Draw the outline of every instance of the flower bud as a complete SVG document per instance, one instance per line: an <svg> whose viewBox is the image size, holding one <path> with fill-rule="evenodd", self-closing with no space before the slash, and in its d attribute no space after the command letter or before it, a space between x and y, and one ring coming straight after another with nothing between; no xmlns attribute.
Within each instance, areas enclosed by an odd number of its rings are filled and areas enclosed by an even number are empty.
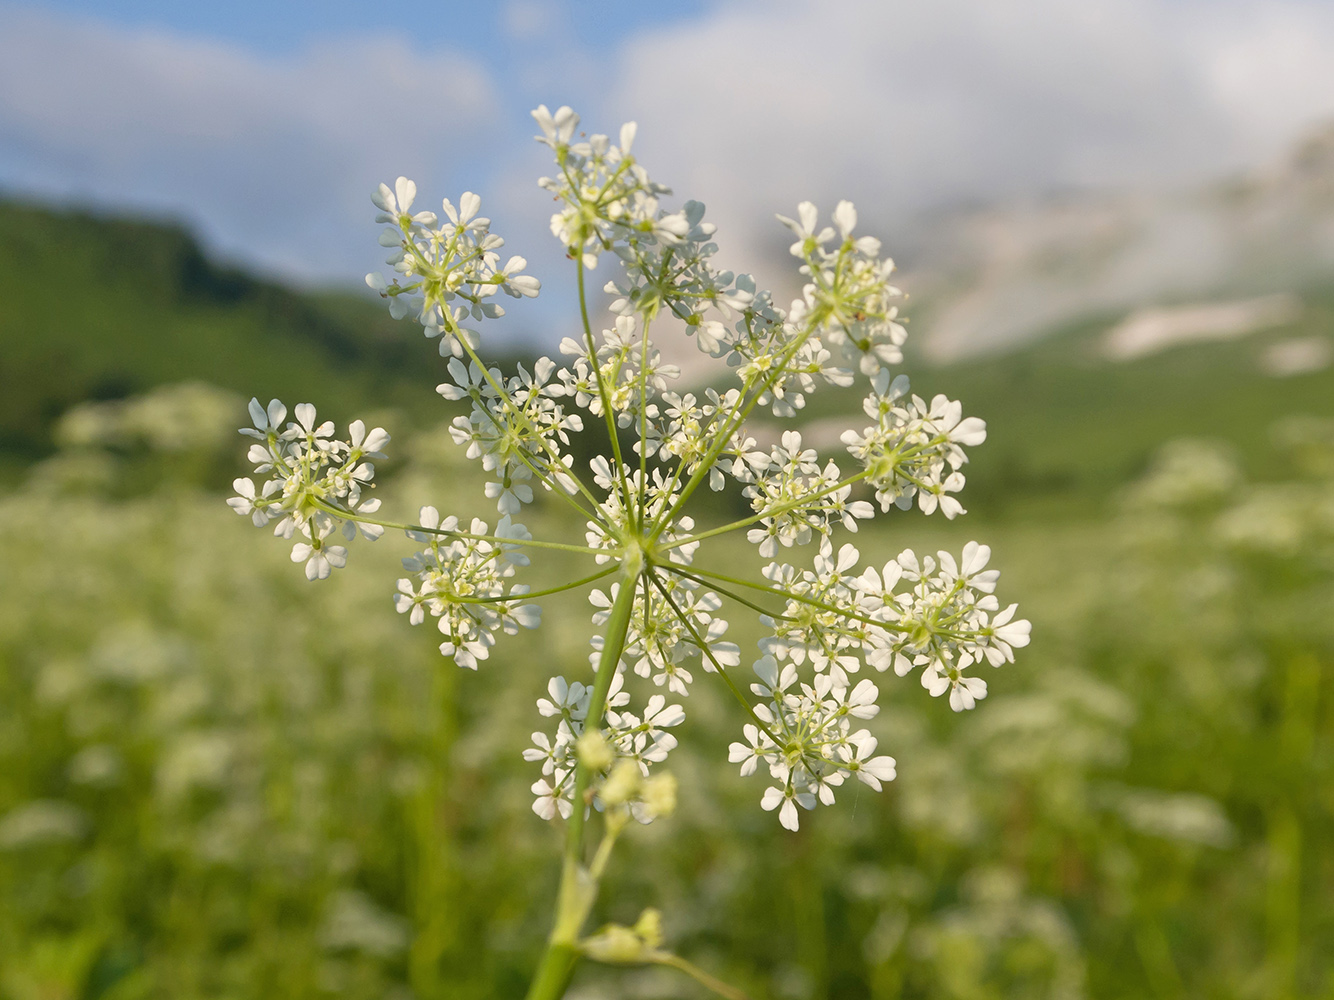
<svg viewBox="0 0 1334 1000"><path fill-rule="evenodd" d="M672 814L675 810L677 802L677 781L671 773L663 773L643 781L640 797L646 813L653 818L664 817Z"/></svg>
<svg viewBox="0 0 1334 1000"><path fill-rule="evenodd" d="M638 765L629 760L622 760L615 767L604 783L600 792L601 798L609 805L619 805L628 802L638 793L641 783L641 777Z"/></svg>
<svg viewBox="0 0 1334 1000"><path fill-rule="evenodd" d="M605 771L613 762L615 758L612 749L599 731L591 730L581 735L576 744L576 748L580 762L595 772Z"/></svg>
<svg viewBox="0 0 1334 1000"><path fill-rule="evenodd" d="M630 964L645 961L649 950L645 942L636 931L621 925L612 924L603 928L596 934L583 940L580 946L584 954L596 961L609 964Z"/></svg>
<svg viewBox="0 0 1334 1000"><path fill-rule="evenodd" d="M654 908L646 908L640 916L633 929L649 949L656 949L662 944L662 922L660 912Z"/></svg>

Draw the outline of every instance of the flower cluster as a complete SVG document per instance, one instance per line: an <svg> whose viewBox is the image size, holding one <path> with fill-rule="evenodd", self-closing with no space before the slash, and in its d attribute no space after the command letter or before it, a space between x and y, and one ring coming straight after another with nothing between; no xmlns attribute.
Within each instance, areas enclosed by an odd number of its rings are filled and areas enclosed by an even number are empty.
<svg viewBox="0 0 1334 1000"><path fill-rule="evenodd" d="M783 825L796 829L795 803L806 808L832 800L832 789L868 759L876 744L868 732L848 733L847 716L871 718L877 689L871 680L862 680L849 692L848 674L858 672L862 661L882 672L892 667L900 677L922 667L922 684L935 697L950 691L950 705L956 712L970 709L987 694L986 681L965 672L973 664L1013 662L1014 649L1029 644L1030 623L1014 619L1015 604L1000 611L994 592L999 572L986 569L991 549L970 541L958 562L948 551L920 559L908 549L882 567L852 573L860 558L857 548L844 544L836 554L825 539L810 571L773 562L763 570L776 595L788 596L783 612L761 619L773 631L759 643L764 655L754 667L766 684L752 688L772 703L755 707L758 724L745 728L749 745L732 744L732 760L744 762L742 774L752 773L761 758L783 785L767 790L761 804L771 809L781 804ZM798 680L798 668L809 664L815 675L813 686L804 684L797 695L787 691ZM872 768L858 777L870 784L889 779ZM876 758L892 776L893 760Z"/></svg>
<svg viewBox="0 0 1334 1000"><path fill-rule="evenodd" d="M898 635L873 632L867 662L882 672L892 666L900 677L922 666L922 684L935 698L949 690L951 707L956 711L970 709L987 694L986 680L963 674L970 666L984 662L996 667L1014 660L1014 649L1028 645L1032 625L1026 620L1013 618L1018 607L1014 603L1001 610L994 592L1000 571L985 569L990 557L990 548L972 541L965 546L959 563L946 551L919 559L909 548L884 565L883 573L869 567L857 582L858 605L872 616L897 620ZM896 589L901 582L910 585L900 594Z"/></svg>
<svg viewBox="0 0 1334 1000"><path fill-rule="evenodd" d="M385 458L381 450L391 438L381 427L368 431L361 420L351 422L348 440L334 438L335 426L331 421L316 422L316 408L308 402L295 406L296 421L285 423L287 409L279 400L272 400L266 408L253 398L249 405L253 426L240 431L258 441L247 451L255 473L268 475L259 489L250 478L238 478L232 483L238 495L228 500L230 507L260 527L277 518L275 534L287 539L300 535L292 550L292 562L304 562L307 579L323 579L346 564L347 547L329 542L337 528L349 542L359 532L370 540L382 536L384 528L369 517L379 510L380 500L362 496L371 488L374 472L372 461Z"/></svg>
<svg viewBox="0 0 1334 1000"><path fill-rule="evenodd" d="M832 348L831 355L847 366L854 362L863 374L874 376L885 366L902 362L901 345L906 341L906 329L898 321L898 306L892 303L903 293L888 281L895 268L892 260L880 258L881 242L870 235L853 238L858 216L852 202L840 201L832 214L836 229L827 227L817 231L818 209L808 201L798 206L798 220L778 217L798 238L789 251L804 262L799 272L809 278L801 298L794 302L789 316L794 323L807 322L819 330L826 345Z"/></svg>
<svg viewBox="0 0 1334 1000"><path fill-rule="evenodd" d="M857 210L840 201L828 226L809 202L781 222L791 230L804 288L785 310L752 277L715 267L715 230L697 201L671 211L660 202L668 193L632 155L636 126L584 138L573 110L533 112L557 171L539 182L559 203L550 223L577 277L583 335L560 343L564 365L545 357L509 376L481 360L477 332L462 323L500 314L493 294L537 295L521 257L500 265L499 246L472 193L434 213L411 213L416 186L402 178L373 195L401 284L370 275L397 317L414 313L452 358L439 395L470 407L451 424L452 439L489 474L485 492L502 516L495 528L423 508L417 525L397 525L426 547L410 558L393 600L414 624L434 616L445 638L440 651L469 669L488 657L498 635L538 625L540 596L586 586L593 606L592 678L554 678L537 708L555 724L524 755L543 769L533 789L537 814L581 825L586 807L614 804L647 821L670 796L647 775L676 744L675 728L698 670L722 683L743 707L745 740L730 751L747 775L764 763L774 781L760 803L795 830L800 809L834 801L834 789L853 775L873 789L894 777L895 764L861 723L876 715L877 683L849 680L864 664L903 676L918 669L923 686L961 712L987 694L973 666L1006 664L1029 639L1029 624L998 603L988 547L971 541L960 557L903 552L885 564L861 567L859 550L834 538L896 508L959 516L966 450L985 441L986 425L941 394L927 402L888 368L901 362L906 331L899 319L893 264L874 237L856 234ZM315 549L338 518L376 527L361 494L381 431L337 443L313 423L313 409L298 431L273 429L282 417L259 412L255 424L276 477L257 494L249 481L232 504L260 522L281 509ZM871 425L845 433L846 458L821 460L795 427L785 427L778 442L762 449L746 426L757 407L793 419L822 385L851 386L860 378L870 383L863 407ZM654 340L682 333L727 368L731 385L688 391ZM727 640L729 606L757 611L768 631L753 662L757 705L733 678L743 651ZM543 547L587 557L590 575L537 592L513 579ZM569 510L573 538L540 541L510 519L543 496ZM758 577L709 563L710 539L740 531L759 552ZM691 501L702 486L732 492L742 518L700 527ZM606 254L617 268L602 287L612 298L606 320L597 324L587 309L586 275ZM572 459L572 439L602 425L607 446L585 466ZM310 575L343 560L330 549ZM630 709L642 682L642 711Z"/></svg>
<svg viewBox="0 0 1334 1000"><path fill-rule="evenodd" d="M539 179L538 185L551 192L564 206L551 218L551 230L573 256L590 269L596 267L599 253L636 236L648 241L674 243L688 233L690 227L684 212L668 213L659 208L658 196L670 193L669 189L652 181L630 154L637 129L633 122L622 126L617 146L605 135L597 134L582 142L572 142L580 117L565 106L552 115L544 105L532 114L544 133L539 139L554 151L559 174Z"/></svg>
<svg viewBox="0 0 1334 1000"><path fill-rule="evenodd" d="M583 430L582 416L568 413L557 400L567 394L565 383L551 381L556 366L548 358L541 358L531 374L520 364L517 375L505 380L496 368L483 370L475 361L465 366L458 358L450 361L449 370L454 382L437 385L437 393L449 400L471 399L472 414L454 418L450 433L455 443L466 446L467 458L482 460L483 468L496 477L486 485L486 495L496 500L501 514L517 514L523 503L532 503L533 493L528 481L535 475L544 487L574 494L576 486L568 471L573 459L559 450L569 444L569 433Z"/></svg>

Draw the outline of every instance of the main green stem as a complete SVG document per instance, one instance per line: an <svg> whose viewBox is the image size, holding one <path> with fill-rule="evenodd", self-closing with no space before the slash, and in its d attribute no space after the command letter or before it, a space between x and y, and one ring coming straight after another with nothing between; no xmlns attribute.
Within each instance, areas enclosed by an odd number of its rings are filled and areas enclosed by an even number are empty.
<svg viewBox="0 0 1334 1000"><path fill-rule="evenodd" d="M587 805L584 800L592 776L587 766L580 760L576 768L572 811L568 824L555 919L547 946L527 995L527 1000L560 1000L567 990L579 957L577 942L581 930L596 897L597 883L583 863L583 832ZM635 595L643 565L641 557L628 555L623 565L620 587L610 613L594 685L585 721L585 727L600 726L609 689L619 665L633 609Z"/></svg>

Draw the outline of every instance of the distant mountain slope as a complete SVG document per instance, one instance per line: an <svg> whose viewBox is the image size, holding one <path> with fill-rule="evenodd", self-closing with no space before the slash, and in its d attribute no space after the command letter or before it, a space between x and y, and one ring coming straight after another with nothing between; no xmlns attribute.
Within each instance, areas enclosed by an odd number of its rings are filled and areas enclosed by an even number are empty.
<svg viewBox="0 0 1334 1000"><path fill-rule="evenodd" d="M1006 508L1074 512L1083 502L1090 511L1143 470L1154 452L1169 440L1181 437L1206 438L1231 444L1248 470L1260 477L1282 475L1272 435L1276 425L1291 417L1334 417L1334 369L1326 367L1278 378L1263 371L1264 360L1276 345L1334 334L1334 286L1310 291L1304 314L1289 324L1239 340L1184 344L1122 362L1105 358L1103 326L1091 323L999 357L964 361L914 377L914 390L926 394L943 392L962 401L966 412L988 420L988 440L971 454L970 488L978 512L1001 515Z"/></svg>
<svg viewBox="0 0 1334 1000"><path fill-rule="evenodd" d="M1310 137L1281 162L1267 170L1189 190L1161 193L1133 191L1075 194L1027 204L1000 206L961 214L943 221L923 247L916 266L901 282L914 293L912 316L930 354L941 361L1006 350L1074 321L1098 316L1109 325L1136 307L1299 291L1334 278L1334 127Z"/></svg>
<svg viewBox="0 0 1334 1000"><path fill-rule="evenodd" d="M77 400L119 397L168 382L197 378L244 393L314 401L337 417L356 407L430 403L432 379L421 375L438 358L416 329L395 323L379 305L350 294L304 295L209 261L193 238L179 226L111 218L0 201L0 450L14 460L46 452L53 419Z"/></svg>

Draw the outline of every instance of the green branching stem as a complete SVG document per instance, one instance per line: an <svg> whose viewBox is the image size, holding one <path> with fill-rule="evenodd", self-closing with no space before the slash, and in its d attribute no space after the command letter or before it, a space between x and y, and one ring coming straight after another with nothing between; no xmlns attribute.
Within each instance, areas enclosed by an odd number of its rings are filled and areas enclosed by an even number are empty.
<svg viewBox="0 0 1334 1000"><path fill-rule="evenodd" d="M699 485L707 476L719 456L731 441L732 437L764 395L771 390L778 380L788 374L787 366L813 334L816 326L810 322L761 378L751 376L744 387L736 408L729 414L705 456L699 463L674 504L659 517L650 536L650 541L656 541L661 532L671 523Z"/></svg>
<svg viewBox="0 0 1334 1000"><path fill-rule="evenodd" d="M674 968L689 976L714 993L728 1000L750 1000L746 993L719 980L681 957L665 952L654 952L650 960L654 963Z"/></svg>
<svg viewBox="0 0 1334 1000"><path fill-rule="evenodd" d="M612 566L599 572L571 582L541 590L490 597L466 597L450 596L448 600L452 603L464 604L517 603L536 598L548 596L576 589L603 578L616 571L618 567Z"/></svg>
<svg viewBox="0 0 1334 1000"><path fill-rule="evenodd" d="M662 548L671 549L743 528L765 519L796 509L868 478L871 474L871 470L865 470L811 493L806 494L787 502L769 507L753 515L718 527L663 543Z"/></svg>
<svg viewBox="0 0 1334 1000"><path fill-rule="evenodd" d="M794 620L789 616L776 612L757 604L712 580L708 580L672 563L663 563L663 568L676 575L708 587L736 602L763 615L780 620Z"/></svg>
<svg viewBox="0 0 1334 1000"><path fill-rule="evenodd" d="M646 314L642 322L641 357L639 375L640 390L639 415L639 426L640 490L636 514L638 529L642 535L649 486L647 469L648 447L647 415L648 409L648 380L647 376L650 320Z"/></svg>
<svg viewBox="0 0 1334 1000"><path fill-rule="evenodd" d="M467 339L460 334L456 338L472 361L482 372L488 383L499 396L511 414L524 425L524 429L536 440L542 443L546 452L546 458L553 475L549 478L544 471L538 468L521 449L517 456L538 478L542 484L568 502L584 517L605 524L598 501L574 471L562 462L554 447L532 424L528 417L518 406L489 368L484 365ZM592 504L592 512L587 510L565 491L560 484L558 477L562 475L569 478L575 485L577 490Z"/></svg>
<svg viewBox="0 0 1334 1000"><path fill-rule="evenodd" d="M673 571L705 585L712 586L712 581L716 580L769 594L784 600L791 600L837 615L877 626L889 631L908 632L911 628L891 622L854 612L845 607L840 607L816 600L796 592L768 586L694 567L691 572L673 567Z"/></svg>
<svg viewBox="0 0 1334 1000"><path fill-rule="evenodd" d="M673 598L669 590L655 574L649 573L649 579L660 592L681 624L689 631L695 644L712 665L716 674L720 677L738 702L744 709L755 725L769 737L775 745L781 745L780 741L757 715L750 701L715 656L707 643L694 624L682 610Z"/></svg>
<svg viewBox="0 0 1334 1000"><path fill-rule="evenodd" d="M712 467L718 457L731 441L733 435L761 399L770 392L780 379L788 375L788 365L814 333L829 318L820 310L814 310L808 318L805 326L769 368L762 378L750 377L744 386L736 408L728 415L712 446L698 465L675 504L658 520L651 538L655 540L661 532L672 520ZM843 269L843 264L850 247L846 245L841 249L834 280L836 285Z"/></svg>
<svg viewBox="0 0 1334 1000"><path fill-rule="evenodd" d="M610 395L603 376L587 307L585 280L585 269L582 254L577 261L578 291L581 317L588 359L593 370L598 390L601 405L614 458L616 475L627 511L631 504L631 496L624 474L624 467L615 414L611 406Z"/></svg>
<svg viewBox="0 0 1334 1000"><path fill-rule="evenodd" d="M539 548L595 555L605 555L607 550L569 544L465 532L383 520L338 507L319 500L311 500L312 505L321 510L342 519L360 523L375 525L389 529L485 542L517 548Z"/></svg>

